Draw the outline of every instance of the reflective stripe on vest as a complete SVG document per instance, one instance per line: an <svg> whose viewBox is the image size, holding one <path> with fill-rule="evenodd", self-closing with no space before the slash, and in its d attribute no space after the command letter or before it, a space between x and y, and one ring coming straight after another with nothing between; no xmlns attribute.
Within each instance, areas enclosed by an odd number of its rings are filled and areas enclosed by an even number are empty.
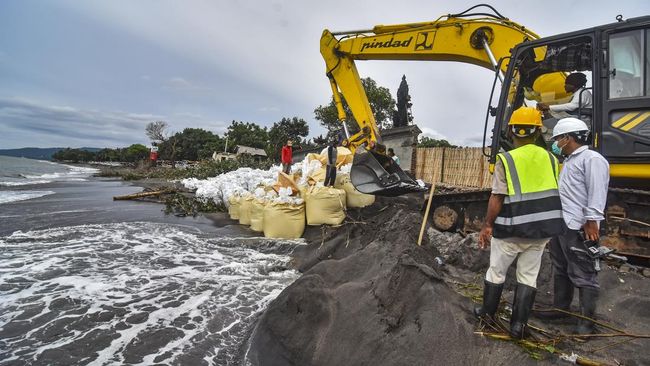
<svg viewBox="0 0 650 366"><path fill-rule="evenodd" d="M564 230L561 207L557 182L557 161L552 155L543 149L534 145L526 145L515 150L498 155L504 166L508 183L508 196L505 197L503 206L494 224L493 235L498 238L512 237L543 238L561 234ZM514 159L520 164L537 164L532 167L524 165L525 174L531 174L522 180ZM527 186L522 187L522 181L526 182Z"/></svg>

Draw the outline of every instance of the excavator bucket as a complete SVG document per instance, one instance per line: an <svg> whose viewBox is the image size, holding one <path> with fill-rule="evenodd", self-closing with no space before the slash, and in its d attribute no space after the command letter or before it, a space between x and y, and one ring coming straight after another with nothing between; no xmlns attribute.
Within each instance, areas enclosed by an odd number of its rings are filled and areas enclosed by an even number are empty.
<svg viewBox="0 0 650 366"><path fill-rule="evenodd" d="M384 196L397 196L408 193L426 191L426 188L421 186L412 178L406 174L392 158L384 154L379 153L360 148L354 155L353 165L350 174L351 181L357 190L363 193Z"/></svg>

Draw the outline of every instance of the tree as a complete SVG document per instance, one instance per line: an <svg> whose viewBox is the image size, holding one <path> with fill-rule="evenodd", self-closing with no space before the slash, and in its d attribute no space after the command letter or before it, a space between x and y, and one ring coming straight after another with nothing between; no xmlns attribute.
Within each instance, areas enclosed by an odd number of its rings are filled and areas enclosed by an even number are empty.
<svg viewBox="0 0 650 366"><path fill-rule="evenodd" d="M77 163L78 162L86 162L95 160L96 154L87 150L66 148L53 154L52 159L60 161L69 161Z"/></svg>
<svg viewBox="0 0 650 366"><path fill-rule="evenodd" d="M275 122L268 132L268 138L267 155L274 160L279 160L281 147L290 139L298 144L306 144L307 140L303 140L309 133L309 126L305 120L297 117L290 118L282 118L279 122Z"/></svg>
<svg viewBox="0 0 650 366"><path fill-rule="evenodd" d="M131 162L135 162L147 159L149 153L149 149L145 146L141 144L133 144L128 147L121 150L122 161Z"/></svg>
<svg viewBox="0 0 650 366"><path fill-rule="evenodd" d="M454 148L458 147L458 146L450 144L447 140L443 139L434 139L426 136L422 136L424 137L421 137L419 143L418 142L418 147L447 147Z"/></svg>
<svg viewBox="0 0 650 366"><path fill-rule="evenodd" d="M155 121L147 124L145 128L145 133L152 141L157 142L162 142L166 140L168 136L166 134L168 126L167 122L163 121Z"/></svg>
<svg viewBox="0 0 650 366"><path fill-rule="evenodd" d="M175 134L174 137L176 139L178 152L176 158L182 160L190 160L195 161L205 157L206 152L202 150L209 144L214 150L210 151L208 156L211 156L215 150L223 150L223 141L216 135L209 131L198 128L187 128L180 132Z"/></svg>
<svg viewBox="0 0 650 366"><path fill-rule="evenodd" d="M236 145L241 145L263 149L267 147L268 135L267 129L261 127L255 123L235 121L233 120L231 124L228 128L227 136L228 138L228 150L233 152Z"/></svg>
<svg viewBox="0 0 650 366"><path fill-rule="evenodd" d="M362 83L375 118L377 126L381 129L386 129L392 127L392 119L396 104L390 93L390 89L378 85L371 77L362 79ZM333 96L329 104L318 106L314 111L316 119L320 121L321 125L328 129L328 138L333 138L342 127L341 123L338 119L338 114ZM344 110L346 114L346 123L351 134L358 132L359 128L354 118L346 101L342 98Z"/></svg>
<svg viewBox="0 0 650 366"><path fill-rule="evenodd" d="M177 153L178 140L172 136L170 138L170 134L168 131L168 123L164 121L156 121L154 122L150 122L145 128L146 135L156 144L158 144L160 157L171 161L172 168L175 168L176 157Z"/></svg>

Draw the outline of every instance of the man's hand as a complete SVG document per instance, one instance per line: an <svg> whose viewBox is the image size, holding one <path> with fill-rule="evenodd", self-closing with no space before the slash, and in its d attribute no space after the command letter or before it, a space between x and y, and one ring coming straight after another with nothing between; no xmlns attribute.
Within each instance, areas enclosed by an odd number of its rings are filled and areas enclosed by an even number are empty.
<svg viewBox="0 0 650 366"><path fill-rule="evenodd" d="M492 235L493 228L490 226L483 226L479 234L479 248L483 250L483 249L489 248Z"/></svg>
<svg viewBox="0 0 650 366"><path fill-rule="evenodd" d="M541 103L537 103L537 109L544 112L549 110L549 108L548 104L539 102Z"/></svg>
<svg viewBox="0 0 650 366"><path fill-rule="evenodd" d="M583 225L583 229L585 233L585 239L587 240L594 241L598 241L599 239L599 230L598 226L597 221L589 220Z"/></svg>

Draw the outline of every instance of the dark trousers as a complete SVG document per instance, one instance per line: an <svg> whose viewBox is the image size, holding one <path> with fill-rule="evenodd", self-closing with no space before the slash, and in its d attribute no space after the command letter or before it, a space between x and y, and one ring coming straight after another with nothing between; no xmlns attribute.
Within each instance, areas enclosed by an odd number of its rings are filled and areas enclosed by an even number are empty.
<svg viewBox="0 0 650 366"><path fill-rule="evenodd" d="M286 174L290 174L291 168L292 163L282 163L282 171Z"/></svg>
<svg viewBox="0 0 650 366"><path fill-rule="evenodd" d="M334 165L327 165L326 170L326 175L324 183L324 186L334 186L336 178L336 166Z"/></svg>
<svg viewBox="0 0 650 366"><path fill-rule="evenodd" d="M598 289L597 273L594 266L594 261L588 257L586 253L570 250L574 248L584 249L581 239L577 230L569 230L563 235L555 237L549 242L550 254L555 274L566 277L572 282L575 287L583 288L593 288Z"/></svg>

